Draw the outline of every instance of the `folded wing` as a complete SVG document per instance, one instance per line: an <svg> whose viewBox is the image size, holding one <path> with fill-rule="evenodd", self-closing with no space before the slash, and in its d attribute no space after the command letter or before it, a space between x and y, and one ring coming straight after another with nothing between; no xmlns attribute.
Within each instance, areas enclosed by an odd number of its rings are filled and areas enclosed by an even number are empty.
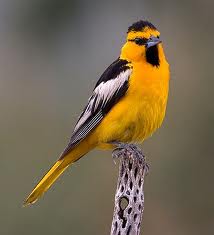
<svg viewBox="0 0 214 235"><path fill-rule="evenodd" d="M115 62L110 65L102 75L98 81L95 87L91 96L88 101L88 103L83 111L80 116L73 133L70 139L69 143L61 155L61 159L66 155L90 133L102 120L105 116L118 101L126 94L128 87L128 81L132 70L128 64L128 61L119 59L118 58Z"/></svg>

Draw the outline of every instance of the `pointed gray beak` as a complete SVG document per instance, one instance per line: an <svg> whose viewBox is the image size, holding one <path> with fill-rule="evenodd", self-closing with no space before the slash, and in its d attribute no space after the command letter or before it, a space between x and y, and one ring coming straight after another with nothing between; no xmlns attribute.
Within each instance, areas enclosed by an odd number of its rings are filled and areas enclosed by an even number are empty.
<svg viewBox="0 0 214 235"><path fill-rule="evenodd" d="M146 48L149 48L158 44L162 42L159 38L152 36L151 36L146 43Z"/></svg>

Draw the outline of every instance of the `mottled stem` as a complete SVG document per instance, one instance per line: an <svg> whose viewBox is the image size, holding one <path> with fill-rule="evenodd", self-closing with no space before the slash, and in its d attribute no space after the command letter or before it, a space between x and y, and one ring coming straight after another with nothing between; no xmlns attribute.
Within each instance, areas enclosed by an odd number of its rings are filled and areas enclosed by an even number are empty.
<svg viewBox="0 0 214 235"><path fill-rule="evenodd" d="M129 147L129 151L121 151L120 157L118 182L117 187L115 198L115 204L112 224L111 231L111 235L139 235L143 213L144 207L144 192L143 188L144 184L144 178L148 170L148 166L145 162L145 158L140 149L138 148L132 148L131 152Z"/></svg>

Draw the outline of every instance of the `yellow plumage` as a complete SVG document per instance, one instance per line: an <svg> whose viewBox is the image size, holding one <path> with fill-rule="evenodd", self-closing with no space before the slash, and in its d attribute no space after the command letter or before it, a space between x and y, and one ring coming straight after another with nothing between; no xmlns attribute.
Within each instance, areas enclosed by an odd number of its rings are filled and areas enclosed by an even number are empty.
<svg viewBox="0 0 214 235"><path fill-rule="evenodd" d="M51 168L48 172L37 185L32 192L24 202L24 206L34 203L38 198L42 196L42 194L48 190L49 188L61 174L65 171L67 167L77 160L82 156L95 147L92 142L91 144L86 138L85 140L81 142L81 145L79 145L64 158L58 160Z"/></svg>
<svg viewBox="0 0 214 235"><path fill-rule="evenodd" d="M127 41L123 47L121 52L120 59L128 61L128 66L132 71L128 83L128 89L126 93L111 109L102 120L97 127L90 132L79 144L75 146L64 156L58 160L55 164L39 183L27 199L25 205L33 203L48 189L70 164L77 160L93 148L100 148L105 149L115 147L108 142L115 140L121 142L142 142L151 135L158 128L159 128L164 118L167 103L169 84L169 66L165 58L163 48L161 42L157 45L159 60L159 66L153 65L147 62L146 47L144 46L140 46L133 42L136 38L141 38L148 39L152 36L158 38L160 33L154 28L149 26L143 27L142 30L131 30L128 32Z"/></svg>
<svg viewBox="0 0 214 235"><path fill-rule="evenodd" d="M148 71L149 68L143 63L132 63L133 68L133 72L130 78L130 84L129 89L126 96L119 101L112 109L98 127L95 131L95 138L99 140L98 143L105 143L113 139L119 140L122 142L141 142L152 134L161 124L164 118L165 114L167 100L168 94L168 85L169 75L167 71L161 75L157 73L156 69L150 69L149 77L147 73L142 73L142 71ZM168 64L165 64L166 68L168 67Z"/></svg>

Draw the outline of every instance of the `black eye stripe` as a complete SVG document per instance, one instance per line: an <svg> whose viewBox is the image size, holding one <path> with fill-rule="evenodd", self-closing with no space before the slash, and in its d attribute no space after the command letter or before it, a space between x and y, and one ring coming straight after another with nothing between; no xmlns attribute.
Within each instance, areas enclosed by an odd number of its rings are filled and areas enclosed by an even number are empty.
<svg viewBox="0 0 214 235"><path fill-rule="evenodd" d="M134 39L130 39L129 41L133 41L134 42L138 45L142 45L147 44L145 43L149 40L145 38L140 38L138 37Z"/></svg>

